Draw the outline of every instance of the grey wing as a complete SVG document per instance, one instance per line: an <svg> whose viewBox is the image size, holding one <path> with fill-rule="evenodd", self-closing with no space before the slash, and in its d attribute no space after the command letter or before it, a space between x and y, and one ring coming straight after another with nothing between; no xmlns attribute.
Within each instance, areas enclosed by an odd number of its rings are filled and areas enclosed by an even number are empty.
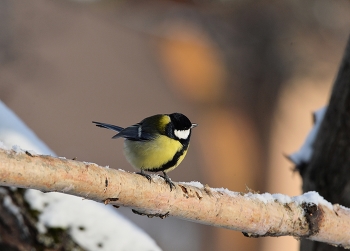
<svg viewBox="0 0 350 251"><path fill-rule="evenodd" d="M115 135L111 138L113 139L118 138L124 138L135 141L145 141L149 140L154 139L151 134L143 131L142 128L142 123L139 123L126 128L124 128L110 124L92 121L99 127L104 128L116 131L119 133Z"/></svg>
<svg viewBox="0 0 350 251"><path fill-rule="evenodd" d="M125 138L129 140L138 141L146 141L154 139L154 137L149 133L145 132L142 128L142 123L138 123L138 124L133 125L124 129L117 134L118 135L113 136L113 138L117 138L121 137Z"/></svg>
<svg viewBox="0 0 350 251"><path fill-rule="evenodd" d="M140 140L140 138L139 131L142 130L138 128L141 128L140 125L136 124L136 125L131 126L124 129L119 132L119 133L112 137L113 139L122 137L123 138L129 139L132 140Z"/></svg>

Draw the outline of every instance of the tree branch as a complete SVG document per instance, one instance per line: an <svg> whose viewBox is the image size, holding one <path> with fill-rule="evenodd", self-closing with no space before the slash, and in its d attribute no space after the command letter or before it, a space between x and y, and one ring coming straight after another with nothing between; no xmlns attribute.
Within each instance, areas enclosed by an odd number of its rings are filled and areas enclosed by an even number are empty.
<svg viewBox="0 0 350 251"><path fill-rule="evenodd" d="M172 216L191 221L241 231L248 237L277 236L290 235L297 237L303 237L345 247L350 247L350 241L348 232L350 228L350 210L336 205L332 206L316 193L310 193L306 195L292 198L283 195L257 194L243 194L229 191L225 189L214 189L194 183L175 183L176 188L171 192L168 186L160 176L153 175L151 183L142 176L120 170L109 169L95 164L41 155L33 155L27 152L0 149L0 185L36 189L46 192L60 192L79 196L107 204L134 208L136 213L162 217Z"/></svg>

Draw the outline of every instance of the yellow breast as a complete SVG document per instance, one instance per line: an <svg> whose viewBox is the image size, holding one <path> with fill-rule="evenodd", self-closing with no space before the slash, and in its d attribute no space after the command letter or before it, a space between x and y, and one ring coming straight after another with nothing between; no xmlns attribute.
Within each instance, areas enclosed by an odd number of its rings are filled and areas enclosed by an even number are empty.
<svg viewBox="0 0 350 251"><path fill-rule="evenodd" d="M183 148L182 144L176 140L175 140L161 134L156 140L148 141L135 141L125 140L124 147L124 152L127 159L130 164L135 168L148 170L157 169L166 163L172 160L175 154ZM167 171L174 169L183 159L186 154L186 150L173 167L170 167Z"/></svg>

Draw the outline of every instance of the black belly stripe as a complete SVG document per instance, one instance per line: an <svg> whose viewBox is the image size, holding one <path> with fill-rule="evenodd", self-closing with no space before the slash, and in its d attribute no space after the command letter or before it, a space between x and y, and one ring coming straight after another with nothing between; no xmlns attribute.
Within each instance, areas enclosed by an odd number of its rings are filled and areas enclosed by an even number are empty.
<svg viewBox="0 0 350 251"><path fill-rule="evenodd" d="M172 160L171 160L164 164L160 167L158 168L146 169L146 171L153 172L165 171L166 170L176 165L179 159L184 153L188 148L188 144L189 146L188 142L187 144L183 145L182 149L175 154Z"/></svg>

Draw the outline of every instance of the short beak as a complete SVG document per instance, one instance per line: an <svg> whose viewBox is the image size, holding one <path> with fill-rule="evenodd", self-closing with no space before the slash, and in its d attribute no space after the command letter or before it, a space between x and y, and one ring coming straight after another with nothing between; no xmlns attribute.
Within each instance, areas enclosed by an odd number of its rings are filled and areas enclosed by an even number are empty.
<svg viewBox="0 0 350 251"><path fill-rule="evenodd" d="M197 126L199 125L195 123L192 123L191 129Z"/></svg>

